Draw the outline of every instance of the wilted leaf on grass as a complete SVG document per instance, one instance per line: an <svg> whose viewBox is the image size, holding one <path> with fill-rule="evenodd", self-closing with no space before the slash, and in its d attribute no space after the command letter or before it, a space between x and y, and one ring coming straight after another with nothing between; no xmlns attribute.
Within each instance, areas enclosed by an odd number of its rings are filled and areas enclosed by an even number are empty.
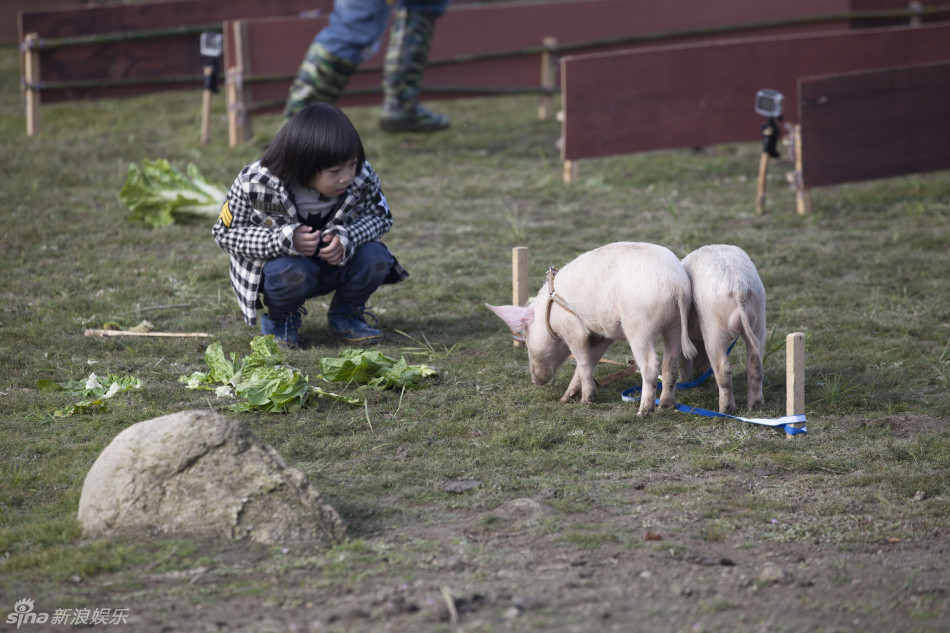
<svg viewBox="0 0 950 633"><path fill-rule="evenodd" d="M67 407L54 411L54 416L62 417L94 410L103 411L108 405L108 400L117 394L141 388L141 381L133 376L122 376L114 374L110 374L101 379L93 372L87 379L79 380L70 380L62 383L58 383L50 380L38 380L38 388L42 391L68 391L81 400Z"/></svg>

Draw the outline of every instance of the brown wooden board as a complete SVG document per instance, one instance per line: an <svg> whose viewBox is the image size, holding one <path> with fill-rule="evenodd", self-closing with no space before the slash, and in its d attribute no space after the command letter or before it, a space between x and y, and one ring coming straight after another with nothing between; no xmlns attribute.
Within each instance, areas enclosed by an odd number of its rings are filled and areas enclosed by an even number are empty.
<svg viewBox="0 0 950 633"><path fill-rule="evenodd" d="M83 98L122 97L164 90L188 88L200 89L203 85L203 59L200 53L200 32L171 34L160 37L75 45L40 50L40 78L43 83L73 82L74 87L57 88L52 85L43 87L42 96L44 103ZM22 34L35 32L45 39L120 33L136 34L145 31L195 25L221 25L224 20L271 15L279 11L286 15L298 15L301 11L330 10L333 0L182 0L127 5L106 5L72 10L25 12L20 15ZM111 86L105 83L126 80L127 85Z"/></svg>
<svg viewBox="0 0 950 633"><path fill-rule="evenodd" d="M18 29L18 17L21 11L30 11L56 9L68 7L73 8L83 7L85 0L1 0L0 5L0 45L16 44L20 40Z"/></svg>
<svg viewBox="0 0 950 633"><path fill-rule="evenodd" d="M854 11L872 11L910 9L911 0L850 0L850 8ZM877 28L887 26L908 25L911 21L909 17L899 17L897 18L885 18L857 21L853 21L851 25L854 28ZM930 23L948 20L948 14L939 15L922 15L920 19L921 23ZM946 0L917 0L923 9L941 6L946 6Z"/></svg>
<svg viewBox="0 0 950 633"><path fill-rule="evenodd" d="M99 4L95 6L82 6L70 9L24 11L20 17L20 39L27 33L36 32L46 39L82 35L89 35L155 29L194 24L219 23L226 19L239 19L279 15L292 16L311 11L329 11L332 6L332 0L228 0L167 0L126 4Z"/></svg>
<svg viewBox="0 0 950 633"><path fill-rule="evenodd" d="M800 83L801 119L803 140L802 165L804 184L809 187L875 179L907 174L950 169L950 119L947 115L950 102L950 61L862 72L803 78Z"/></svg>
<svg viewBox="0 0 950 633"><path fill-rule="evenodd" d="M734 25L755 25L790 17L847 12L847 0L782 0L778 1L740 0L711 3L706 0L679 0L659 3L654 0L577 0L565 2L484 5L454 4L437 23L429 63L425 72L423 99L442 99L484 95L487 89L512 90L538 88L541 70L539 53L506 56L490 60L445 64L441 62L457 57L541 47L543 38L556 37L561 47L611 39L661 34ZM281 18L246 20L249 62L246 71L249 76L293 75L314 36L325 23L325 16L300 21ZM353 95L354 91L379 90L382 73L365 69L381 66L387 42L385 36L377 53L369 58L348 86L340 105L378 103L379 95ZM251 104L278 102L286 96L290 79L248 83ZM843 22L756 27L758 32L773 34L843 28ZM583 51L606 51L649 45L645 42L584 45ZM734 37L734 33L702 33L679 41ZM225 46L225 66L230 67L237 63L233 42ZM227 28L225 38L233 40L232 28ZM279 38L281 46L272 45Z"/></svg>
<svg viewBox="0 0 950 633"><path fill-rule="evenodd" d="M762 88L776 89L784 95L787 120L799 121L796 97L800 77L927 63L950 59L950 24L916 27L903 27L775 37L761 37L699 44L652 47L607 54L572 56L562 59L563 159L572 160L652 150L758 140L764 119L753 111L755 94Z"/></svg>

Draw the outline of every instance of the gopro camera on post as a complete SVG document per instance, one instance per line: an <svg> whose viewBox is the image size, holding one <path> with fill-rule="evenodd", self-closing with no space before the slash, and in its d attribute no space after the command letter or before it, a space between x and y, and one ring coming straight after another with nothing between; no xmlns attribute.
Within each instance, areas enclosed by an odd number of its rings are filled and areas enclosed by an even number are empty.
<svg viewBox="0 0 950 633"><path fill-rule="evenodd" d="M200 53L203 58L203 66L204 86L202 102L202 117L201 140L204 144L210 143L211 94L218 92L218 77L220 70L223 47L223 38L222 33L213 31L205 31L200 34Z"/></svg>
<svg viewBox="0 0 950 633"><path fill-rule="evenodd" d="M784 97L781 93L771 89L760 89L756 95L755 102L755 111L759 114L771 118L779 118L783 117Z"/></svg>
<svg viewBox="0 0 950 633"><path fill-rule="evenodd" d="M763 147L760 162L756 208L757 214L763 214L765 206L765 194L769 157L778 158L780 155L777 149L777 142L781 131L776 120L783 117L784 96L776 90L768 89L761 89L756 93L754 108L755 112L767 118L766 122L761 127L761 132Z"/></svg>
<svg viewBox="0 0 950 633"><path fill-rule="evenodd" d="M215 58L220 56L222 52L222 34L218 32L210 31L201 32L200 41L200 51L202 56Z"/></svg>
<svg viewBox="0 0 950 633"><path fill-rule="evenodd" d="M784 101L784 96L776 90L768 89L760 89L756 95L754 108L756 113L767 117L767 121L762 125L761 129L763 144L763 152L774 158L779 156L777 149L777 143L780 132L776 119L781 119L783 115Z"/></svg>

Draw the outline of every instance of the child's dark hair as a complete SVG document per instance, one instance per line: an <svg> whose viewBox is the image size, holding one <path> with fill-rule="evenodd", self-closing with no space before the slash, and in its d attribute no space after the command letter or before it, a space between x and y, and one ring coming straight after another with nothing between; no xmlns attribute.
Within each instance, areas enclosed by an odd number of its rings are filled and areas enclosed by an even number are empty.
<svg viewBox="0 0 950 633"><path fill-rule="evenodd" d="M329 103L316 103L301 109L283 125L265 151L260 163L287 184L294 183L307 186L318 172L346 163L353 159L357 160L357 174L361 170L365 159L365 152L359 135L352 123L342 111Z"/></svg>

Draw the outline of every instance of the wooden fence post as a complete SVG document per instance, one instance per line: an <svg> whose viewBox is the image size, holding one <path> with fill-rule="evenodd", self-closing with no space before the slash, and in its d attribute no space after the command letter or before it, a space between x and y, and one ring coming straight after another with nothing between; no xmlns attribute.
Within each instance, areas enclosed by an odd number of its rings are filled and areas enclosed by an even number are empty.
<svg viewBox="0 0 950 633"><path fill-rule="evenodd" d="M231 67L226 74L226 104L228 124L229 146L233 148L239 145L243 140L244 119L246 119L245 106L240 98L242 79L240 67Z"/></svg>
<svg viewBox="0 0 950 633"><path fill-rule="evenodd" d="M540 88L550 91L541 94L538 98L538 119L544 121L551 116L553 108L553 91L556 87L557 69L558 65L557 50L558 39L553 37L545 37L542 42L544 49L541 58L541 65Z"/></svg>
<svg viewBox="0 0 950 633"><path fill-rule="evenodd" d="M206 85L203 92L202 101L202 114L200 139L202 144L210 144L210 122L212 106L212 90ZM203 72L206 84L210 81L210 79L214 72L214 66L206 65Z"/></svg>
<svg viewBox="0 0 950 633"><path fill-rule="evenodd" d="M25 35L22 54L25 84L25 108L27 131L28 137L39 133L41 124L40 115L40 107L41 99L39 87L40 77L40 52L38 46L39 36L36 32Z"/></svg>
<svg viewBox="0 0 950 633"><path fill-rule="evenodd" d="M576 161L569 160L565 160L563 166L563 182L566 184L573 184L578 179L578 167Z"/></svg>
<svg viewBox="0 0 950 633"><path fill-rule="evenodd" d="M513 305L520 306L526 306L529 295L529 275L528 264L529 254L528 247L522 246L512 248L512 299ZM514 347L519 347L524 344L517 340L513 340Z"/></svg>
<svg viewBox="0 0 950 633"><path fill-rule="evenodd" d="M804 370L805 364L804 333L792 333L786 336L786 415L805 415L804 389ZM805 423L797 423L789 425L800 429ZM787 434L787 439L793 438L794 434Z"/></svg>
<svg viewBox="0 0 950 633"><path fill-rule="evenodd" d="M800 124L796 124L793 129L793 137L795 160L795 181L797 213L800 215L806 215L810 213L811 209L810 195L807 188L804 178L803 169L803 159L802 152L803 148L802 131Z"/></svg>
<svg viewBox="0 0 950 633"><path fill-rule="evenodd" d="M759 172L758 177L756 204L756 214L760 215L764 214L766 195L767 175L769 159L769 155L763 151L760 158Z"/></svg>
<svg viewBox="0 0 950 633"><path fill-rule="evenodd" d="M247 92L244 87L243 80L244 74L250 72L247 44L247 29L245 21L241 20L232 23L232 32L234 40L235 57L238 61L238 65L228 69L226 95L229 126L229 143L232 148L249 140L253 134L251 119L247 106Z"/></svg>

